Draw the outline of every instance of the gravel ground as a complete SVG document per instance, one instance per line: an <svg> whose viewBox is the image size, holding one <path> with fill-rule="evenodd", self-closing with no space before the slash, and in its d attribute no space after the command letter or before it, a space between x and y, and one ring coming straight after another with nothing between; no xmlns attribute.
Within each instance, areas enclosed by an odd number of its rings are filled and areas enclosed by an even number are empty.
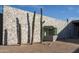
<svg viewBox="0 0 79 59"><path fill-rule="evenodd" d="M9 46L0 46L0 52L3 53L66 53L79 52L79 44L70 43L58 41L54 42L45 42L41 44L37 43L38 44L28 45L30 44L25 45L17 46L19 45Z"/></svg>

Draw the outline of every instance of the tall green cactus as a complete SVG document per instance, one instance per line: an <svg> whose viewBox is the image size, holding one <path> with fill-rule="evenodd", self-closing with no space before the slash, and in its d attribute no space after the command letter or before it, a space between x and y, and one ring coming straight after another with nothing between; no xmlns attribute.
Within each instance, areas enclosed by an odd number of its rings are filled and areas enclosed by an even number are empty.
<svg viewBox="0 0 79 59"><path fill-rule="evenodd" d="M4 45L7 45L7 37L8 33L6 28L5 30L4 39Z"/></svg>
<svg viewBox="0 0 79 59"><path fill-rule="evenodd" d="M42 39L42 8L39 10L41 10L41 14L40 21L40 42L41 44L43 40Z"/></svg>
<svg viewBox="0 0 79 59"><path fill-rule="evenodd" d="M28 29L28 39L27 43L30 43L30 26L29 17L29 13L27 13L27 17Z"/></svg>
<svg viewBox="0 0 79 59"><path fill-rule="evenodd" d="M34 10L34 14L32 24L32 33L31 42L31 46L33 44L34 32L35 22L35 18L36 12Z"/></svg>
<svg viewBox="0 0 79 59"><path fill-rule="evenodd" d="M46 20L42 21L43 19L43 15L42 17L43 13L42 8L40 9L41 13L40 22L40 43L44 42L43 41L44 36L43 35L43 24L46 22L44 21Z"/></svg>
<svg viewBox="0 0 79 59"><path fill-rule="evenodd" d="M17 30L17 34L18 40L18 44L21 45L21 24L19 22L18 18L16 18Z"/></svg>
<svg viewBox="0 0 79 59"><path fill-rule="evenodd" d="M18 44L22 45L21 44L21 24L17 24L19 25L19 33L18 31L19 35L18 38L19 36Z"/></svg>

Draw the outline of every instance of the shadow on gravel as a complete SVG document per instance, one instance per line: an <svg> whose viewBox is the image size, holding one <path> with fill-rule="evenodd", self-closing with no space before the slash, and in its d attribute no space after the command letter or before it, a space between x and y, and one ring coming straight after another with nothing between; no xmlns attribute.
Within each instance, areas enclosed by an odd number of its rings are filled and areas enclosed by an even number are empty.
<svg viewBox="0 0 79 59"><path fill-rule="evenodd" d="M70 43L79 44L79 39L59 39L56 41L66 42Z"/></svg>
<svg viewBox="0 0 79 59"><path fill-rule="evenodd" d="M72 53L79 53L79 48L77 49Z"/></svg>

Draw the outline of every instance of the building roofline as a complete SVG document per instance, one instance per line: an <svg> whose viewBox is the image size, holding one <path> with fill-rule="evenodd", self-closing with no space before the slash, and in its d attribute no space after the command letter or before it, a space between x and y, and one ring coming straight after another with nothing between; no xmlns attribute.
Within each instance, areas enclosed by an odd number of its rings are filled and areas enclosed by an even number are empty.
<svg viewBox="0 0 79 59"><path fill-rule="evenodd" d="M34 13L33 12L21 9L13 7L8 5L3 5L5 6L9 6L7 7L13 8L19 10L30 13ZM64 19L60 19L53 17L47 16L43 14L43 17L47 17L53 19L61 21L66 21ZM35 13L38 15L39 15L41 14Z"/></svg>

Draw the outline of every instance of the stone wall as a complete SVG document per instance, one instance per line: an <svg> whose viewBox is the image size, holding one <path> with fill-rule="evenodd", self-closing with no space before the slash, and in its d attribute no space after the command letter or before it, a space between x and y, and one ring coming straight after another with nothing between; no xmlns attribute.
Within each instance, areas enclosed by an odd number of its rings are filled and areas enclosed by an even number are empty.
<svg viewBox="0 0 79 59"><path fill-rule="evenodd" d="M4 6L4 7L3 11L4 9L3 14L3 42L4 40L4 30L7 29L8 33L8 37L7 42L8 40L8 45L18 44L17 43L17 38L16 25L16 18L18 18L20 22L21 26L22 31L21 29L22 37L21 35L22 39L22 44L26 44L28 39L27 34L28 34L28 30L27 17L27 13L29 13L30 17L29 15L30 19L29 18L31 28L30 32L32 32L32 27L33 13L28 11L25 11L18 9L8 6ZM42 25L45 26L53 26L57 28L57 34L58 34L66 27L68 23L66 21L58 20L57 19L45 16L43 16L43 21L44 21L46 22ZM32 42L40 42L40 16L41 18L40 14L36 14L35 20L35 24L34 37L34 41Z"/></svg>
<svg viewBox="0 0 79 59"><path fill-rule="evenodd" d="M57 28L57 34L61 32L63 29L64 28L66 27L68 23L67 22L63 20L59 20L55 18L48 17L44 16L43 19L45 22L43 25L44 26L53 26Z"/></svg>
<svg viewBox="0 0 79 59"><path fill-rule="evenodd" d="M30 23L31 29L32 28L32 27L33 13L26 11L21 10L19 9L13 8L9 6L4 6L3 17L3 23L4 21L3 26L3 34L4 32L4 30L7 29L8 33L8 40L7 38L8 43L7 41L8 45L18 44L17 43L17 33L16 29L17 31L16 22L16 18L18 18L21 25L21 31L22 35L21 33L22 44L26 44L27 43L28 35L27 37L28 32L28 28L27 19L27 13L29 13L30 18L29 19ZM40 42L40 15L36 15L35 20L35 24L34 37L34 42ZM3 36L3 42L4 40L4 35ZM30 31L31 33L32 29Z"/></svg>

